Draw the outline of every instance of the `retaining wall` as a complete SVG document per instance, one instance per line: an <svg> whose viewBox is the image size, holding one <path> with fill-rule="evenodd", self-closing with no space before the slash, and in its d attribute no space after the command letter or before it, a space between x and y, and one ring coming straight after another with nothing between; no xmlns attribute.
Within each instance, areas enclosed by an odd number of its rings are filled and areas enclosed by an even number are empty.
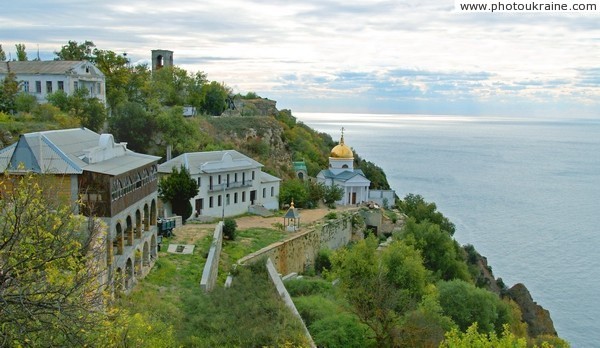
<svg viewBox="0 0 600 348"><path fill-rule="evenodd" d="M280 242L272 244L258 251L248 255L239 260L238 263L242 264L255 262L263 258L271 258L276 268L280 274L288 274L293 272L302 273L310 266L314 265L315 258L321 248L336 249L346 245L352 238L352 213L335 220L330 220L314 229L304 232Z"/></svg>
<svg viewBox="0 0 600 348"><path fill-rule="evenodd" d="M201 279L200 284L201 289L207 292L211 291L215 286L218 274L219 260L220 255L222 246L223 236L223 222L219 222L216 226L214 231L213 238Z"/></svg>

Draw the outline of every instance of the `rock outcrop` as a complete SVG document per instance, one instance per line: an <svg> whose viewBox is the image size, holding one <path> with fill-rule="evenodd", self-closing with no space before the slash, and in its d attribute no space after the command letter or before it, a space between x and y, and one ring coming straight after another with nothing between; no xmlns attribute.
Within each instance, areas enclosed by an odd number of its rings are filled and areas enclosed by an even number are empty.
<svg viewBox="0 0 600 348"><path fill-rule="evenodd" d="M550 335L557 336L557 333L554 327L549 311L545 309L541 306L534 302L527 288L523 284L519 283L508 290L507 295L521 307L523 320L528 324L528 334L532 337L536 337L542 335Z"/></svg>

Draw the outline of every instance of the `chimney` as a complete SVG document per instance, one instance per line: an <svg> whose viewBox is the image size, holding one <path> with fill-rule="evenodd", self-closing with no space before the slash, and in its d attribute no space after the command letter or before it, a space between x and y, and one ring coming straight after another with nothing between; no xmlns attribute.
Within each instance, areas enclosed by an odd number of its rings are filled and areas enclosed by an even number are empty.
<svg viewBox="0 0 600 348"><path fill-rule="evenodd" d="M170 145L167 145L166 154L166 161L172 160L171 159L172 149L172 145L168 144Z"/></svg>

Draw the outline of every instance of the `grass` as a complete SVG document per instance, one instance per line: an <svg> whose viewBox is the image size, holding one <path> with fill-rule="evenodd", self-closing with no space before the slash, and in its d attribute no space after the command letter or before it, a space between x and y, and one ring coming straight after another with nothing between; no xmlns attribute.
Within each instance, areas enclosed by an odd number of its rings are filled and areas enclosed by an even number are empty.
<svg viewBox="0 0 600 348"><path fill-rule="evenodd" d="M208 295L201 291L199 284L212 238L211 234L196 241L194 253L190 255L170 254L166 252L166 247L172 240L167 238L163 239L163 247L158 259L149 274L137 284L132 293L119 299L118 305L133 313L142 313L172 326L176 340L184 346L277 346L286 342L302 342L302 332L298 323L283 305L274 288L266 276L266 272L253 266L241 269L231 289L223 289L222 285L229 269L238 259L286 237L285 232L269 229L254 228L237 231L235 241L224 241L220 262L219 277L216 289ZM246 334L240 335L242 328ZM260 325L256 319L260 317Z"/></svg>

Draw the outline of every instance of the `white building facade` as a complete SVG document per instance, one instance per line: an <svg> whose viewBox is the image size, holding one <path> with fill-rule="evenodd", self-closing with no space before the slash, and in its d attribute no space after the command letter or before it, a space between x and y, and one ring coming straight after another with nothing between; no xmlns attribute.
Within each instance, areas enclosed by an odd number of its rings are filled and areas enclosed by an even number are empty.
<svg viewBox="0 0 600 348"><path fill-rule="evenodd" d="M248 212L250 206L261 206L272 211L278 209L278 202L280 183L280 179L262 171L262 164L234 150L185 153L164 163L159 166L159 174L168 176L174 168L185 167L196 182L199 188L198 194L190 200L193 208L193 217L226 217L240 215ZM165 216L170 216L172 212L169 204L165 202Z"/></svg>
<svg viewBox="0 0 600 348"><path fill-rule="evenodd" d="M21 91L35 96L39 103L47 103L47 96L58 91L63 91L69 96L79 89L87 89L89 98L96 98L106 105L106 95L105 76L96 66L87 61L8 61L6 62L0 62L0 80L4 79L9 73L14 73Z"/></svg>
<svg viewBox="0 0 600 348"><path fill-rule="evenodd" d="M320 171L317 177L317 182L330 186L337 185L343 189L343 198L335 203L339 205L347 205L358 204L369 201L369 190L370 182L360 169L354 169L354 158L352 150L344 142L343 132L339 144L331 150L329 160L329 169Z"/></svg>

